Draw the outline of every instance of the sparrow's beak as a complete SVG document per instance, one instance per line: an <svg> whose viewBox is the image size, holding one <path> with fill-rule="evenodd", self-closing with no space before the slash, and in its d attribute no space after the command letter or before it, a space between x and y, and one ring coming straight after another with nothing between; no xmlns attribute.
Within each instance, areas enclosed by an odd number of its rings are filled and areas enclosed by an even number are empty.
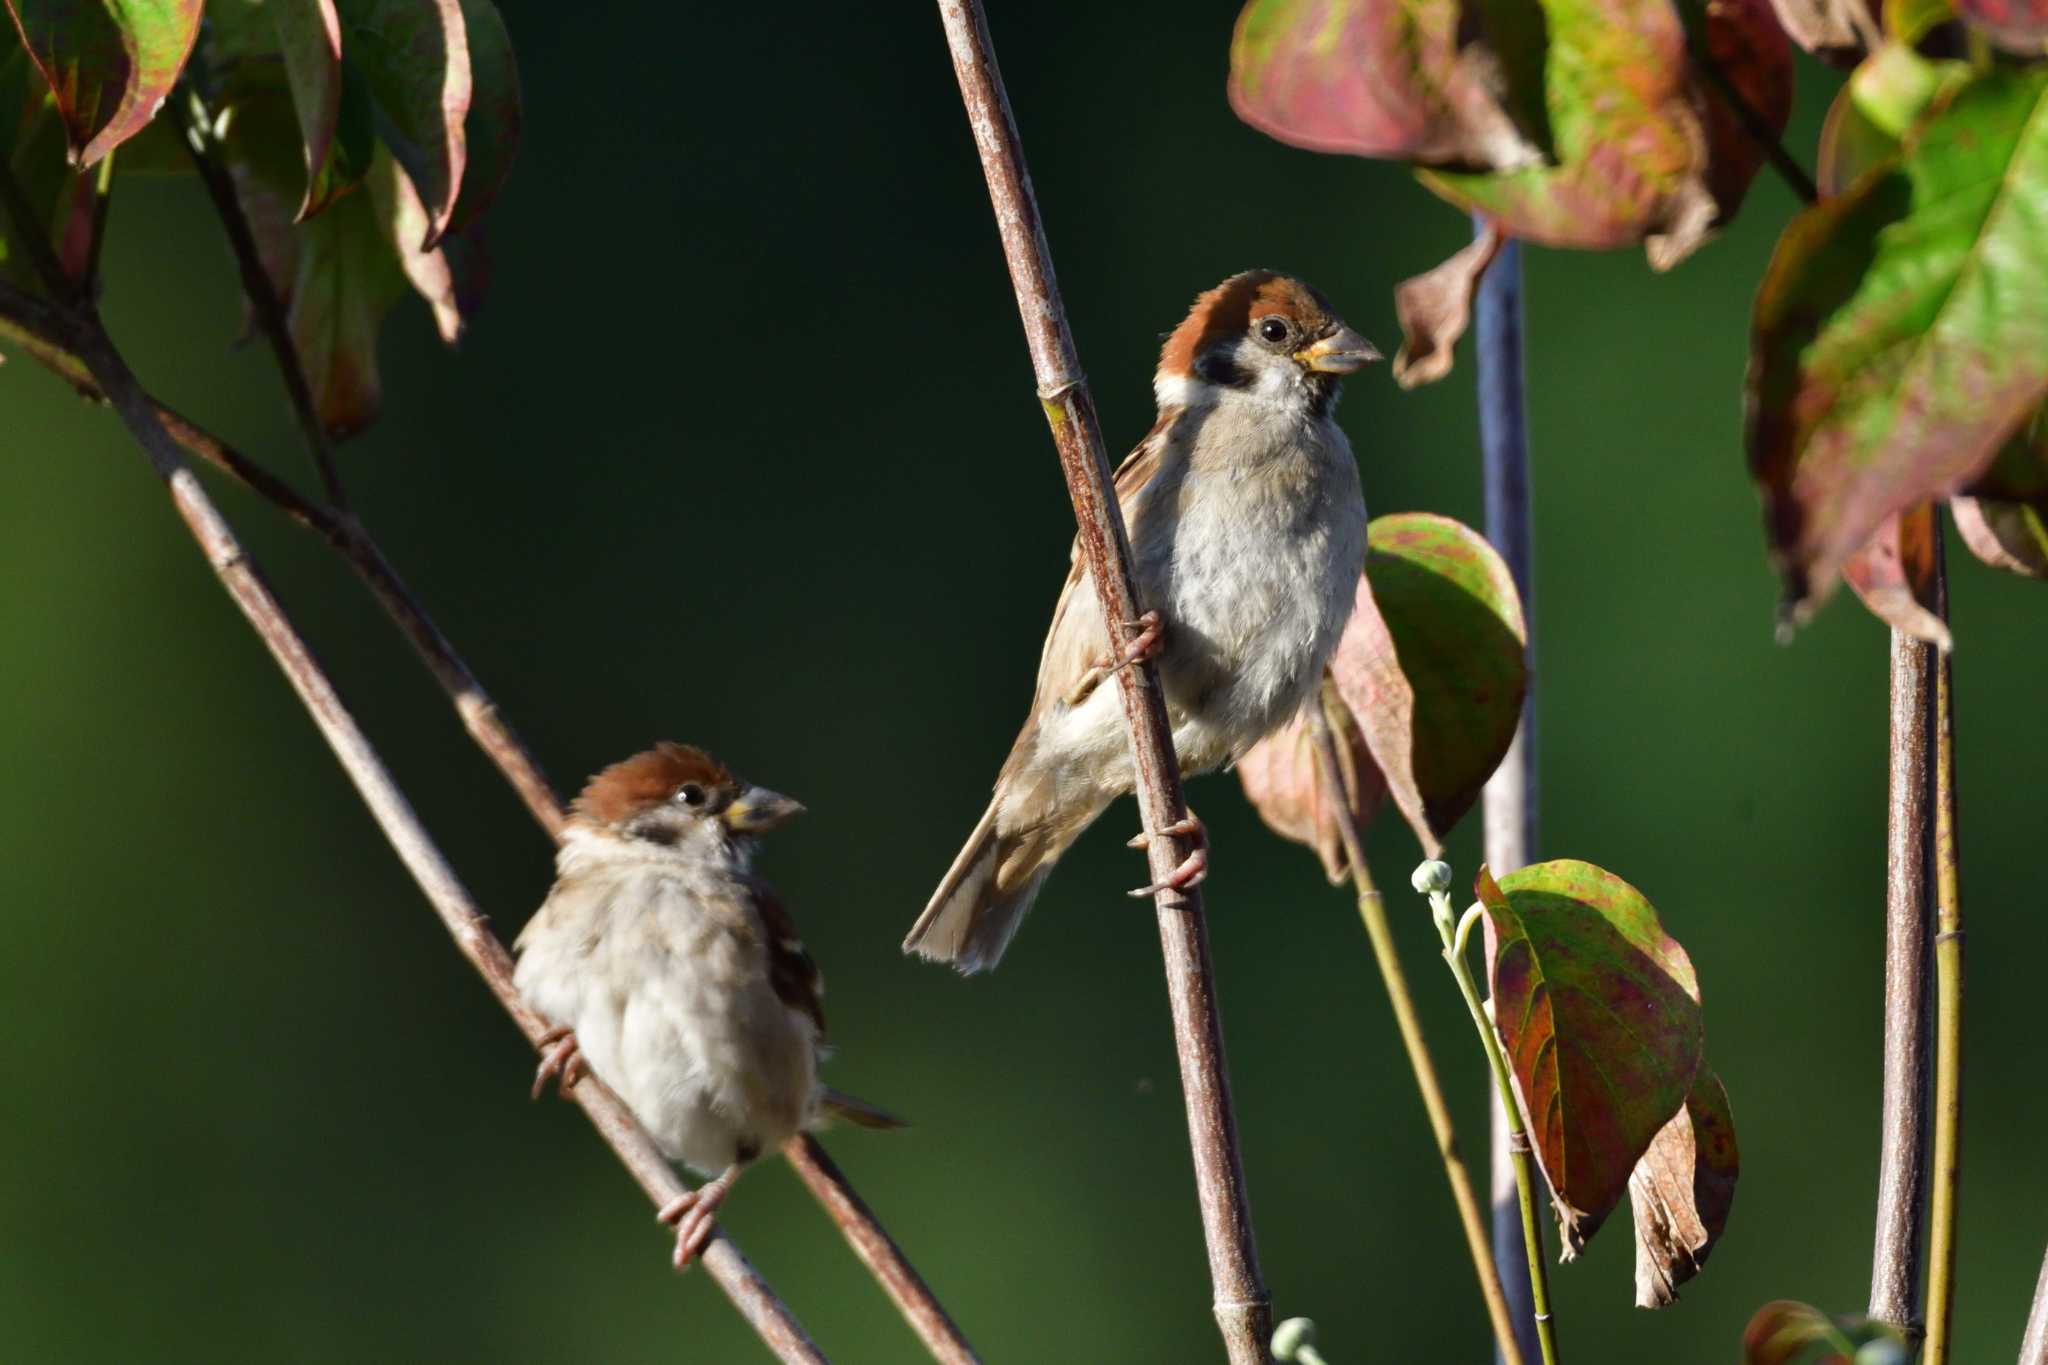
<svg viewBox="0 0 2048 1365"><path fill-rule="evenodd" d="M1383 359L1380 351L1370 342L1348 326L1340 326L1336 332L1317 341L1295 354L1294 358L1316 373L1347 374L1363 368L1366 364Z"/></svg>
<svg viewBox="0 0 2048 1365"><path fill-rule="evenodd" d="M750 786L723 810L720 817L727 826L735 832L751 834L774 829L805 810L804 806L790 797L758 786Z"/></svg>

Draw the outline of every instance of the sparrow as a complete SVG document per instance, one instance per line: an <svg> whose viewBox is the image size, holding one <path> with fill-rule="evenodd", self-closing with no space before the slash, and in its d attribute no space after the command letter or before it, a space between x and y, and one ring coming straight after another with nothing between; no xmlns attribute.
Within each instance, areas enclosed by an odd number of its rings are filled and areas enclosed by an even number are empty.
<svg viewBox="0 0 2048 1365"><path fill-rule="evenodd" d="M617 1093L667 1156L709 1179L659 1211L660 1220L676 1228L675 1265L682 1269L711 1237L714 1213L745 1166L816 1122L830 1099L817 1080L825 1032L822 977L773 889L750 871L758 839L804 809L789 797L746 783L701 749L666 742L595 774L573 804L557 856L558 876L546 900L518 937L515 983L528 1003L555 1026L541 1039L544 1053L532 1087L536 1098L552 1077L567 1091L587 1070Z"/></svg>
<svg viewBox="0 0 2048 1365"><path fill-rule="evenodd" d="M1375 347L1341 320L1321 293L1298 279L1263 270L1236 275L1202 295L1165 343L1155 377L1158 420L1115 474L1115 488L1129 536L1141 615L1136 634L1113 649L1077 539L1043 650L1031 710L996 781L992 801L904 942L904 949L971 973L995 966L1058 858L1113 799L1133 789L1134 775L1119 701L1104 680L1141 659L1156 658L1181 768L1192 775L1228 764L1295 714L1316 688L1351 612L1364 562L1367 520L1356 461L1333 417L1340 378L1381 357ZM1201 843L1171 876L1132 895L1195 884L1207 871L1206 845ZM1203 836L1200 821L1190 818L1167 833Z"/></svg>

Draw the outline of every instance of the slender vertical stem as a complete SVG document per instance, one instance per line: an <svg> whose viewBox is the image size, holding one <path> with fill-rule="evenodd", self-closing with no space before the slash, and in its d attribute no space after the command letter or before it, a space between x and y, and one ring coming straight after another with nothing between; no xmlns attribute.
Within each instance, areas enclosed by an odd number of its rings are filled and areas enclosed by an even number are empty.
<svg viewBox="0 0 2048 1365"><path fill-rule="evenodd" d="M1932 686L1937 648L1894 629L1890 644L1889 771L1880 1161L1869 1315L1917 1340L1924 1328L1919 1307L1923 1273L1921 1250L1927 1188L1928 1128L1927 1094L1930 1065L1928 973L1928 848L1931 834Z"/></svg>
<svg viewBox="0 0 2048 1365"><path fill-rule="evenodd" d="M1311 707L1310 718L1319 782L1335 819L1357 891L1359 911L1370 940L1445 1169L1498 1348L1508 1365L1524 1365L1505 1293L1491 1255L1486 1224L1473 1182L1457 1141L1449 1109L1394 942L1383 899L1370 880L1359 831L1343 786L1342 769L1331 731L1319 705Z"/></svg>
<svg viewBox="0 0 2048 1365"><path fill-rule="evenodd" d="M1557 1365L1557 1350L1541 1231L1537 1221L1536 1194L1538 1176L1529 1139L1515 1098L1511 1073L1467 963L1456 945L1459 939L1445 927L1443 955L1459 987L1488 1058L1497 1095L1502 1103L1508 1131L1507 1146L1516 1186L1519 1237L1525 1249L1525 1263L1531 1289L1534 1329L1543 1365ZM1441 923L1447 925L1450 917L1448 898L1437 892Z"/></svg>
<svg viewBox="0 0 2048 1365"><path fill-rule="evenodd" d="M2043 1262L2024 1332L2017 1365L2048 1365L2048 1254L2044 1254Z"/></svg>
<svg viewBox="0 0 2048 1365"><path fill-rule="evenodd" d="M1016 128L979 0L941 0L938 7L1002 239L1044 413L1050 423L1077 519L1079 544L1110 630L1129 633L1140 613L1132 582L1130 549L1089 393L1076 357ZM1233 1365L1259 1365L1268 1360L1272 1305L1260 1274L1229 1089L1202 899L1196 890L1166 888L1155 897L1218 1325ZM1154 879L1162 883L1193 849L1186 836L1161 833L1187 816L1157 668L1148 662L1117 674L1134 763L1138 800Z"/></svg>
<svg viewBox="0 0 2048 1365"><path fill-rule="evenodd" d="M1526 411L1520 242L1509 239L1482 278L1475 299L1476 363L1486 535L1508 567L1523 605L1530 677L1521 720L1509 750L1483 791L1485 862L1500 876L1528 864L1538 844L1538 824L1535 641L1536 616L1533 589L1533 527ZM1507 1112L1491 1093L1490 1163L1494 1256L1511 1308L1524 1356L1536 1354L1535 1325ZM1475 235L1484 229L1484 221L1474 216ZM1490 953L1493 931L1485 930Z"/></svg>
<svg viewBox="0 0 2048 1365"><path fill-rule="evenodd" d="M1952 1354L1961 1130L1964 925L1959 895L1954 727L1951 654L1940 654L1934 673L1934 778L1932 860L1935 895L1935 938L1936 1000L1932 1172L1926 1365L1947 1365ZM1945 565L1937 511L1933 585L1936 613L1946 620L1948 610Z"/></svg>

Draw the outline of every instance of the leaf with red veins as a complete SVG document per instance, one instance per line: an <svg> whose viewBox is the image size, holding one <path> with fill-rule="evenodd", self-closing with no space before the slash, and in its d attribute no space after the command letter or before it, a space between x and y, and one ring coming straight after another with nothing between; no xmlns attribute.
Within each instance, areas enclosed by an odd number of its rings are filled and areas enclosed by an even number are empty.
<svg viewBox="0 0 2048 1365"><path fill-rule="evenodd" d="M459 0L336 0L343 27L343 60L362 76L381 136L416 188L429 220L419 249L432 251L452 220L468 157L465 121L472 99L472 75L466 27Z"/></svg>
<svg viewBox="0 0 2048 1365"><path fill-rule="evenodd" d="M1966 22L1986 33L1993 41L2011 51L2039 58L2048 42L2048 0L1954 0L1955 10Z"/></svg>
<svg viewBox="0 0 2048 1365"><path fill-rule="evenodd" d="M1235 767L1247 797L1268 827L1284 837L1314 849L1332 886L1342 881L1349 871L1349 861L1336 817L1319 778L1315 746L1305 712L1249 749ZM1354 826L1363 832L1386 799L1386 783L1348 711L1327 678L1319 696L1338 757L1340 781Z"/></svg>
<svg viewBox="0 0 2048 1365"><path fill-rule="evenodd" d="M1729 1100L1719 1077L1703 1063L1684 1105L1659 1133L1630 1176L1629 1191L1634 1219L1636 1251L1636 1306L1660 1309L1678 1300L1678 1287L1696 1276L1725 1230L1739 1175L1739 1156Z"/></svg>
<svg viewBox="0 0 2048 1365"><path fill-rule="evenodd" d="M1437 266L1396 286L1395 304L1404 339L1393 363L1394 378L1405 389L1440 380L1452 370L1455 346L1469 325L1474 297L1481 277L1496 257L1505 239L1497 226L1489 221L1473 241Z"/></svg>
<svg viewBox="0 0 2048 1365"><path fill-rule="evenodd" d="M1461 41L1462 0L1251 0L1239 15L1231 47L1230 102L1241 119L1281 141L1319 151L1488 168L1534 164L1542 153L1517 126L1501 102L1507 75L1488 44Z"/></svg>
<svg viewBox="0 0 2048 1365"><path fill-rule="evenodd" d="M1519 721L1526 683L1525 632L1521 604L1506 566L1483 537L1449 517L1412 513L1377 518L1369 525L1367 562L1353 614L1329 664L1331 681L1353 716L1394 802L1431 858L1440 855L1443 837L1471 805L1507 751Z"/></svg>
<svg viewBox="0 0 2048 1365"><path fill-rule="evenodd" d="M1604 870L1583 862L1563 860L1526 867L1497 883L1482 868L1475 891L1494 931L1490 969L1494 1021L1526 1114L1534 1150L1553 1192L1568 1260L1575 1256L1628 1189L1632 1171L1692 1091L1703 1048L1703 1028L1697 981L1685 950L1665 933L1654 910L1638 890Z"/></svg>
<svg viewBox="0 0 2048 1365"><path fill-rule="evenodd" d="M1754 311L1746 441L1753 475L1763 494L1767 533L1796 620L1826 599L1848 559L1900 509L1962 490L1991 464L2006 436L2048 395L2048 70L1989 71L1956 90L1909 134L1899 163L1870 171L1841 195L1808 209L1787 225L1760 289Z"/></svg>
<svg viewBox="0 0 2048 1365"><path fill-rule="evenodd" d="M1931 585L1936 531L1933 504L1924 503L1888 518L1874 535L1843 564L1843 577L1871 612L1892 627L1947 652L1953 645L1948 627L1931 608Z"/></svg>
<svg viewBox="0 0 2048 1365"><path fill-rule="evenodd" d="M5 0L23 43L55 97L75 159L88 168L149 123L168 96L191 51L202 16L202 0Z"/></svg>

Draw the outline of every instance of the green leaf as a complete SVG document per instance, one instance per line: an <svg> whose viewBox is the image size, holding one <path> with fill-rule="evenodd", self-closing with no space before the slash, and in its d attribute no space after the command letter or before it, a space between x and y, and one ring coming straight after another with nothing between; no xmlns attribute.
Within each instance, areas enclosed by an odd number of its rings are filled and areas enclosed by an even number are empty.
<svg viewBox="0 0 2048 1365"><path fill-rule="evenodd" d="M1678 1300L1677 1287L1696 1276L1726 1228L1739 1176L1739 1157L1731 1109L1725 1088L1717 1075L1703 1063L1684 1104L1659 1133L1630 1176L1629 1187L1636 1238L1636 1306L1660 1309Z"/></svg>
<svg viewBox="0 0 2048 1365"><path fill-rule="evenodd" d="M1520 717L1526 681L1525 632L1521 604L1506 566L1482 536L1449 517L1414 513L1376 518L1369 527L1367 561L1354 612L1328 667L1337 691L1350 710L1393 799L1431 858L1440 855L1443 837L1470 806L1508 749Z"/></svg>
<svg viewBox="0 0 2048 1365"><path fill-rule="evenodd" d="M150 122L182 70L198 31L202 10L201 0L5 0L22 40L54 95L76 161L89 167Z"/></svg>
<svg viewBox="0 0 2048 1365"><path fill-rule="evenodd" d="M1796 614L1805 614L1827 596L1847 559L1893 514L1917 502L1954 492L1986 469L2009 434L2048 389L2048 70L1995 70L1965 85L1908 136L1900 162L1870 171L1843 194L1809 209L1788 224L1758 293L1752 339L1747 440L1752 474L1762 489L1770 544Z"/></svg>
<svg viewBox="0 0 2048 1365"><path fill-rule="evenodd" d="M370 100L364 79L342 61L342 28L332 0L268 0L303 140L307 187L296 216L300 219L313 217L361 181L369 170L375 146Z"/></svg>
<svg viewBox="0 0 2048 1365"><path fill-rule="evenodd" d="M1685 951L1664 932L1655 911L1638 890L1610 873L1584 862L1562 860L1527 867L1496 883L1483 868L1475 891L1494 930L1491 976L1493 1017L1529 1121L1534 1149L1551 1186L1569 1259L1584 1245L1628 1188L1632 1171L1691 1092L1702 1054L1703 1030L1697 982Z"/></svg>
<svg viewBox="0 0 2048 1365"><path fill-rule="evenodd" d="M472 101L472 75L466 28L459 0L338 0L337 9L343 23L343 62L361 74L370 99L377 130L417 190L429 218L419 249L432 250L450 224L465 172L467 149L464 122Z"/></svg>
<svg viewBox="0 0 2048 1365"><path fill-rule="evenodd" d="M404 294L405 282L368 194L345 197L295 230L298 243L297 271L290 294L290 330L322 422L336 438L354 434L380 413L382 392L376 352L378 332L386 312Z"/></svg>
<svg viewBox="0 0 2048 1365"><path fill-rule="evenodd" d="M1325 151L1444 164L1496 167L1532 164L1542 159L1539 149L1517 126L1495 94L1502 64L1483 44L1460 42L1464 6L1457 0L1251 0L1241 12L1233 35L1229 97L1242 120L1289 144ZM1541 26L1510 34L1519 67L1540 66Z"/></svg>
<svg viewBox="0 0 2048 1365"><path fill-rule="evenodd" d="M498 8L489 0L462 0L472 74L472 97L465 125L467 163L449 231L457 234L477 223L494 201L515 160L523 123L522 92L510 37Z"/></svg>

